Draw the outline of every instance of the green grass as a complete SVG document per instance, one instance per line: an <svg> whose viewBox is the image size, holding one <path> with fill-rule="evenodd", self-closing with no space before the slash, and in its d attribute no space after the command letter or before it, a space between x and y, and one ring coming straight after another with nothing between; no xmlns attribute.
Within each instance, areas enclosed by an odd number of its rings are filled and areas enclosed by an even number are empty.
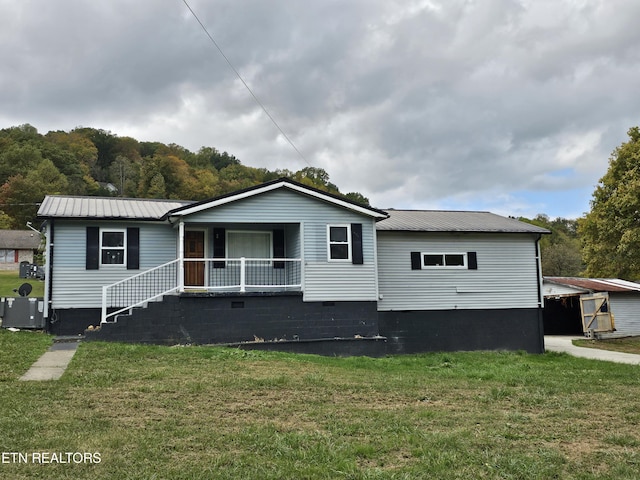
<svg viewBox="0 0 640 480"><path fill-rule="evenodd" d="M638 367L574 358L561 354L532 355L521 353L440 353L382 358L333 358L240 350L217 347L166 347L96 343L81 344L67 372L57 382L17 382L18 371L0 383L0 452L100 452L100 464L0 464L0 478L193 479L228 478L293 479L640 479L640 379ZM32 337L0 332L3 345L16 341L15 351L44 348L27 343Z"/></svg>
<svg viewBox="0 0 640 480"><path fill-rule="evenodd" d="M589 339L581 339L572 341L575 345L583 347L600 349L623 352L625 353L640 354L640 337L629 337L613 339L605 339L601 340Z"/></svg>
<svg viewBox="0 0 640 480"><path fill-rule="evenodd" d="M3 382L9 382L14 380L19 377L28 370L31 365L48 349L52 342L52 337L41 332L35 331L30 331L10 332L6 330L0 330L0 388L2 388Z"/></svg>
<svg viewBox="0 0 640 480"><path fill-rule="evenodd" d="M19 278L19 271L6 271L0 270L0 297L14 297L19 295L12 290L14 290L24 283L30 283L32 286L32 291L29 296L32 297L44 297L44 281L30 278L28 279Z"/></svg>

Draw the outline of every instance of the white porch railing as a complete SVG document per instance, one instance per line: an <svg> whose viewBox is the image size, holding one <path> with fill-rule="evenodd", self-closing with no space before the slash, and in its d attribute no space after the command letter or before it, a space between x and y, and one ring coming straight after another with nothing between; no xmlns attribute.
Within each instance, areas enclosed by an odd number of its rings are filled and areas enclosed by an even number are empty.
<svg viewBox="0 0 640 480"><path fill-rule="evenodd" d="M184 288L211 291L236 291L243 292L261 290L299 290L302 284L301 259L275 258L247 258L243 258L190 259L185 258L185 281ZM193 285L186 283L189 278L194 278L187 271L194 268L198 273L192 274L198 278L197 284Z"/></svg>
<svg viewBox="0 0 640 480"><path fill-rule="evenodd" d="M246 258L184 258L182 266L180 258L110 285L104 286L102 292L102 309L101 322L105 323L112 317L165 295L179 291L192 290L212 292L221 291L241 292L258 291L300 290L302 286L302 259L272 258Z"/></svg>

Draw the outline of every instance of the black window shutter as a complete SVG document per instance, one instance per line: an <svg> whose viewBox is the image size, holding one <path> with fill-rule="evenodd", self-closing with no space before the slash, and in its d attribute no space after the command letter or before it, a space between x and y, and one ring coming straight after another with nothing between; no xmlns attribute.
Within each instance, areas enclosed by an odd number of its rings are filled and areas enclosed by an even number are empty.
<svg viewBox="0 0 640 480"><path fill-rule="evenodd" d="M358 223L352 223L351 226L351 232L352 254L352 264L363 264L363 253L362 230L362 224Z"/></svg>
<svg viewBox="0 0 640 480"><path fill-rule="evenodd" d="M127 269L131 270L132 269L136 270L140 268L139 263L140 250L139 245L139 227L131 227L127 229Z"/></svg>
<svg viewBox="0 0 640 480"><path fill-rule="evenodd" d="M226 253L225 242L225 228L213 228L213 258L225 258ZM213 268L225 268L225 262L221 261L215 262L214 260L213 264Z"/></svg>
<svg viewBox="0 0 640 480"><path fill-rule="evenodd" d="M99 269L99 238L100 232L99 227L86 227L86 269L89 270Z"/></svg>
<svg viewBox="0 0 640 480"><path fill-rule="evenodd" d="M273 258L285 258L285 233L283 229L274 229L273 232ZM285 261L273 261L273 269L285 269Z"/></svg>
<svg viewBox="0 0 640 480"><path fill-rule="evenodd" d="M419 252L411 252L411 269L414 270L421 270L421 253Z"/></svg>
<svg viewBox="0 0 640 480"><path fill-rule="evenodd" d="M472 270L476 270L478 269L477 262L477 253L475 252L468 252L467 255L467 261L468 269Z"/></svg>

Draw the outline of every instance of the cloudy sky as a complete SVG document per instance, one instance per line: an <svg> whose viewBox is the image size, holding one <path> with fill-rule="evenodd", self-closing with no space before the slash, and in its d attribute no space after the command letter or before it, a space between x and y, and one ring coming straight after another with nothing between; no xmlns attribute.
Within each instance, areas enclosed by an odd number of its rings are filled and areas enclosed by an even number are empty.
<svg viewBox="0 0 640 480"><path fill-rule="evenodd" d="M579 217L588 210L594 186L606 171L612 150L627 139L626 130L640 123L640 1L631 0L187 0L191 8L251 89L302 154L296 152L252 97L182 0L112 0L100 2L81 0L0 0L0 128L29 123L42 132L88 126L147 141L176 143L196 152L203 145L230 152L248 166L297 170L309 165L325 169L341 191L360 191L377 207L488 210L507 215Z"/></svg>

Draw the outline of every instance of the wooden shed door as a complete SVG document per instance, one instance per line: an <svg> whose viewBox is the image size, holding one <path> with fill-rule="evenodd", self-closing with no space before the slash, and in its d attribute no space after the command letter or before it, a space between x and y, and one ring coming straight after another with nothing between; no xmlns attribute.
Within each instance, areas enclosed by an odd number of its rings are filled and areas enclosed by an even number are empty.
<svg viewBox="0 0 640 480"><path fill-rule="evenodd" d="M185 258L204 258L205 252L205 231L185 231ZM185 286L205 286L205 261L185 261L184 270L184 282Z"/></svg>
<svg viewBox="0 0 640 480"><path fill-rule="evenodd" d="M595 333L611 332L615 331L614 319L609 306L609 298L608 293L594 293L580 296L582 316L583 330L586 334Z"/></svg>

